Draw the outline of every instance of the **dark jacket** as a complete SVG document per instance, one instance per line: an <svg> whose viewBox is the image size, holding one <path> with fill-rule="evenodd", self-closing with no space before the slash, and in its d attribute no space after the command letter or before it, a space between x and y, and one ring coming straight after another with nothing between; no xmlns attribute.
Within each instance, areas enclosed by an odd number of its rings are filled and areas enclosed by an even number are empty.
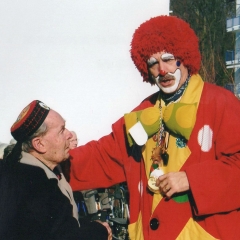
<svg viewBox="0 0 240 240"><path fill-rule="evenodd" d="M43 169L25 164L18 163L13 167L9 167L2 161L0 161L0 239L8 240L13 239L22 240L20 239L39 240L56 239L61 240L90 239L94 239L98 240L107 239L107 231L105 227L96 222L92 222L80 228L77 221L72 215L72 206L69 200L60 190L57 183L57 179L48 179Z"/></svg>

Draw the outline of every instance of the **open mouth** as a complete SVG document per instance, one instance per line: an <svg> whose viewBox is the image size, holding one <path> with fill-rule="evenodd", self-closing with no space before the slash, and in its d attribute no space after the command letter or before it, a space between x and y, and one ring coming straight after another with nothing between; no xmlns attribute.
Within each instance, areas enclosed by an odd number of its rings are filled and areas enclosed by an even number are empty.
<svg viewBox="0 0 240 240"><path fill-rule="evenodd" d="M160 83L163 87L167 87L171 85L172 85L172 84L175 79L167 79L169 80L164 80L159 82L159 85Z"/></svg>
<svg viewBox="0 0 240 240"><path fill-rule="evenodd" d="M164 76L159 76L155 78L156 83L161 90L166 93L171 93L175 91L176 91L180 81L181 77L181 73L180 69L175 69L177 70L173 73L168 73Z"/></svg>
<svg viewBox="0 0 240 240"><path fill-rule="evenodd" d="M168 75L163 76L165 77L159 77L158 82L160 84L164 86L167 86L171 84L173 80L174 82L175 80L174 76Z"/></svg>

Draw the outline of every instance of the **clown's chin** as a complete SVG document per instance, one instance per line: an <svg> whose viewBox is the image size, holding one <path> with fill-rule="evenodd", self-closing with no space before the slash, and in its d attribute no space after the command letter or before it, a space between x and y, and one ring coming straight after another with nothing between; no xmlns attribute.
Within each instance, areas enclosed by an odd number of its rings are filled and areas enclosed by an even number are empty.
<svg viewBox="0 0 240 240"><path fill-rule="evenodd" d="M180 69L176 69L176 70L173 74L171 73L167 73L170 75L174 76L175 80L174 85L173 85L169 87L164 87L158 82L158 78L156 78L156 82L158 86L164 93L169 94L175 92L178 88L181 77L181 73Z"/></svg>
<svg viewBox="0 0 240 240"><path fill-rule="evenodd" d="M174 86L173 84L171 87L164 87L161 85L160 84L158 85L159 87L164 93L169 94L175 92L177 90L179 83L179 81L175 80Z"/></svg>

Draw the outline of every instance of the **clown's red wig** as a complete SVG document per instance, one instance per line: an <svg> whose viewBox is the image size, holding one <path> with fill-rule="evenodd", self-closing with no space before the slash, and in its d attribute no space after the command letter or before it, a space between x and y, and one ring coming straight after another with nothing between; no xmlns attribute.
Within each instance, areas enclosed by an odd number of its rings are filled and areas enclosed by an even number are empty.
<svg viewBox="0 0 240 240"><path fill-rule="evenodd" d="M151 55L164 50L165 51L172 54L183 63L184 66L188 68L190 74L195 74L199 71L200 67L201 57L199 50L198 39L194 31L190 28L189 24L181 19L174 16L159 16L150 19L139 26L139 27L135 32L131 44L131 49L130 51L132 59L138 70L139 70L144 81L153 83L149 77L147 65L147 61Z"/></svg>

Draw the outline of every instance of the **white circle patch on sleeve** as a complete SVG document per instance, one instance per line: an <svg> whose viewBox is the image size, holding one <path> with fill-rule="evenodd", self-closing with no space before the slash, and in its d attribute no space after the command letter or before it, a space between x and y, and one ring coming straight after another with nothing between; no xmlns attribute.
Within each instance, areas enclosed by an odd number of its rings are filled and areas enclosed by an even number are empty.
<svg viewBox="0 0 240 240"><path fill-rule="evenodd" d="M203 152L207 152L212 148L212 144L213 132L209 125L204 125L206 126L203 126L200 130L198 134L198 142L201 147L201 149Z"/></svg>

